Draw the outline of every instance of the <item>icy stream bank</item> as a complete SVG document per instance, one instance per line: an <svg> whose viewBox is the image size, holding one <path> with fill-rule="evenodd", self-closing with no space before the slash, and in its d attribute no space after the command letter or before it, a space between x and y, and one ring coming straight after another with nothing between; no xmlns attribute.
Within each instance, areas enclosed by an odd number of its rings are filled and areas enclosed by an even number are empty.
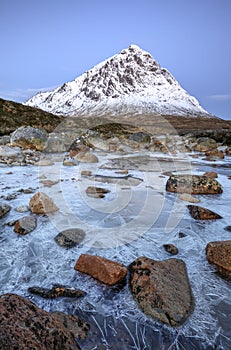
<svg viewBox="0 0 231 350"><path fill-rule="evenodd" d="M218 180L224 188L223 194L210 196L198 196L201 205L219 213L224 219L207 222L199 222L192 219L186 208L187 203L180 200L177 195L165 192L165 184L168 177L159 174L164 171L191 172L201 174L205 171L214 170L213 163L188 159L186 164L183 159L170 163L171 159L161 162L152 158L151 170L144 161L143 168L129 170L129 174L144 181L133 186L125 181L115 184L94 182L95 185L110 189L110 193L103 199L89 198L84 191L93 180L81 177L81 171L86 169L101 175L118 176L115 169L100 169L100 166L110 161L103 154L99 154L100 162L97 166L88 164L74 167L64 167L58 162L48 167L0 167L0 184L2 200L12 206L10 213L1 220L0 243L0 294L11 292L25 296L47 311L56 310L72 313L81 313L82 318L87 318L92 326L89 338L81 343L82 349L151 349L230 349L231 345L231 294L230 283L219 277L212 266L208 264L205 254L205 246L209 241L230 239L230 232L223 229L230 224L230 212L231 181L227 177L231 170L231 161L228 157L217 164ZM154 259L166 259L170 256L161 246L171 242L179 248L178 258L183 259L186 263L196 305L194 313L183 326L172 329L146 317L137 307L130 294L128 285L110 288L101 284L89 277L76 272L73 267L80 254L85 253L100 255L127 265L139 256L145 255ZM14 211L18 206L28 204L32 195L17 191L30 187L45 192L51 196L60 209L59 212L46 216L38 216L38 224L36 230L23 237L18 236L6 223L25 215ZM46 300L30 295L27 290L30 286L38 285L49 288L55 282L87 291L87 295L77 302L69 299ZM55 243L54 238L60 230L69 227L78 227L87 231L85 240L80 246L67 250L63 249ZM60 181L47 189L38 180L45 178ZM3 197L16 192L16 198L7 202ZM182 238L178 232L182 232L186 235Z"/></svg>

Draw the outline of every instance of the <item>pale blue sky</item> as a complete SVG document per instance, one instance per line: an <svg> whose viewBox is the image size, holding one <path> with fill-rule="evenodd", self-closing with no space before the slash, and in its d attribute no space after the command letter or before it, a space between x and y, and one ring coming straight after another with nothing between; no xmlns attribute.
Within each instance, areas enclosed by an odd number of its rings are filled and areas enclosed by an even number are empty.
<svg viewBox="0 0 231 350"><path fill-rule="evenodd" d="M0 30L1 36L0 63L0 97L21 102L26 100L40 90L55 87L67 81L72 80L101 61L117 53L131 44L136 44L145 50L150 52L162 67L166 67L186 90L200 101L201 105L211 113L226 119L231 119L231 0L73 0L0 0Z"/></svg>

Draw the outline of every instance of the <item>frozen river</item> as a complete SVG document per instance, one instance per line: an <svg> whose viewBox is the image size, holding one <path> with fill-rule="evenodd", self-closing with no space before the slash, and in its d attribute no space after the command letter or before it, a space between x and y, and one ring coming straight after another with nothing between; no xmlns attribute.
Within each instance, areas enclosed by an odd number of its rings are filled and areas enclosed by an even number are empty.
<svg viewBox="0 0 231 350"><path fill-rule="evenodd" d="M207 262L205 251L206 243L213 241L230 239L231 233L223 228L231 224L230 212L231 182L228 178L231 174L231 159L227 157L218 163L201 161L201 159L184 158L148 157L137 165L137 157L125 162L130 177L118 174L118 170L109 156L99 152L100 164L84 164L71 167L63 166L56 155L52 166L0 167L0 175L1 201L12 206L9 214L0 220L0 293L15 293L25 296L47 311L57 310L79 314L91 324L91 331L89 337L80 343L83 350L104 349L122 350L133 349L141 350L166 349L222 349L227 350L231 348L231 284L217 275L214 268ZM179 253L176 257L185 261L195 300L195 310L185 324L176 328L170 328L147 317L139 310L130 293L128 285L108 287L87 276L74 271L74 265L80 254L87 253L102 256L120 262L127 266L139 256L146 256L156 260L167 259L171 257L162 247L165 243L171 243L178 247ZM198 174L215 170L218 174L218 181L222 184L224 191L219 195L199 195L200 205L216 212L222 216L221 220L199 222L191 218L186 207L188 203L180 200L176 194L166 193L165 187L168 176L162 174L168 171ZM47 215L37 215L37 229L25 236L18 236L7 223L29 214L16 212L16 208L22 205L28 205L33 194L20 191L29 188L45 192L51 197L59 208L58 212ZM50 287L56 283L86 291L86 296L76 301L66 298L46 300L28 293L28 287L35 286ZM58 246L54 240L55 236L62 230L70 227L81 228L86 232L85 240L78 246L67 250ZM85 190L90 184L111 190L103 199L87 197ZM44 178L58 182L54 185L46 188L41 182ZM95 177L81 177L82 170L90 170ZM16 194L14 199L6 200L7 195ZM105 176L118 179L107 182Z"/></svg>

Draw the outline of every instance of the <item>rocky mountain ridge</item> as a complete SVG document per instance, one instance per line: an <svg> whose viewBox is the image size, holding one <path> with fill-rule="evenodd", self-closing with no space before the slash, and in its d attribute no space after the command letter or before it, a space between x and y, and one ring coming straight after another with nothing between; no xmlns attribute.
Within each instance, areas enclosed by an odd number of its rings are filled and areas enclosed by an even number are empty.
<svg viewBox="0 0 231 350"><path fill-rule="evenodd" d="M141 49L137 45L132 45L119 53L94 67L72 81L64 83L63 85L49 92L40 92L26 102L27 105L37 107L49 112L59 115L75 116L82 115L92 115L101 116L110 114L114 116L124 114L133 114L137 115L142 113L181 116L202 116L208 117L211 115L201 107L198 101L184 90L173 76L169 73L167 69L161 67L149 53Z"/></svg>

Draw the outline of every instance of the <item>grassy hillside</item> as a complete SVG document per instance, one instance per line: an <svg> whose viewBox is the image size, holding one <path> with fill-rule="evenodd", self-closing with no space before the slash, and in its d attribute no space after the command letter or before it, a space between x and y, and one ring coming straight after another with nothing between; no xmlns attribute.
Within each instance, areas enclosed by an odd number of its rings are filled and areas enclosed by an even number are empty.
<svg viewBox="0 0 231 350"><path fill-rule="evenodd" d="M42 127L49 132L53 130L64 118L60 116L56 116L50 113L45 112L39 109L23 105L23 104L11 101L5 100L0 98L0 136L3 135L9 134L17 128L21 126L26 126L28 125L40 128Z"/></svg>

